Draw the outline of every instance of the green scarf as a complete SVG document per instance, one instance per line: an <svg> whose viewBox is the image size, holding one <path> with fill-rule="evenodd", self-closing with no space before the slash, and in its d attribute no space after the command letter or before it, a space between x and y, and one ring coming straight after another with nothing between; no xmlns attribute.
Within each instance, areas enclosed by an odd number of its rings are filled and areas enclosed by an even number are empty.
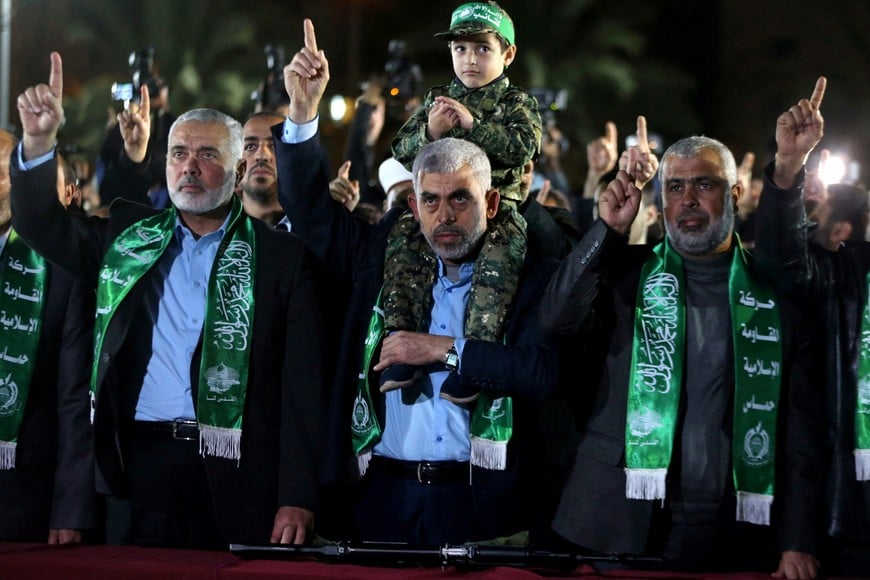
<svg viewBox="0 0 870 580"><path fill-rule="evenodd" d="M667 470L670 462L679 408L685 349L685 298L682 259L666 241L659 244L643 267L637 298L626 426L626 497L633 499L664 499ZM776 427L782 369L781 331L778 305L771 290L750 278L746 258L737 236L729 277L729 301L731 317L735 383L732 452L733 478L737 496L737 520L769 526L775 478Z"/></svg>
<svg viewBox="0 0 870 580"><path fill-rule="evenodd" d="M234 196L226 235L222 240L209 278L197 401L197 418L200 430L200 449L202 454L239 460L243 413L247 386L254 315L254 282L256 274L255 236L252 221L242 210L241 203ZM131 225L114 240L104 259L99 277L95 329L95 352L91 386L92 401L98 396L98 363L106 331L116 310L133 287L158 261L170 243L177 218L177 211L172 207L160 213Z"/></svg>
<svg viewBox="0 0 870 580"><path fill-rule="evenodd" d="M0 331L2 350L0 354L0 471L15 468L17 442L27 400L40 339L47 273L45 260L26 245L18 236L14 230L10 230L4 250L0 256L0 292Z"/></svg>
<svg viewBox="0 0 870 580"><path fill-rule="evenodd" d="M865 294L865 305L861 322L861 333L860 338L857 395L855 421L856 447L854 451L857 481L870 481L870 272L868 272L865 280L868 290Z"/></svg>

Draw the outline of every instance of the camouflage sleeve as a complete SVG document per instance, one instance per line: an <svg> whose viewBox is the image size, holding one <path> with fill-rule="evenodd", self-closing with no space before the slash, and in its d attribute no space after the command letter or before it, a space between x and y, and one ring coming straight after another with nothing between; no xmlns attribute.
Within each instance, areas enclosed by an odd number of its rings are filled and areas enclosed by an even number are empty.
<svg viewBox="0 0 870 580"><path fill-rule="evenodd" d="M428 113L435 96L435 90L430 90L427 94L422 105L417 109L399 130L393 140L391 145L393 157L401 163L410 171L417 153L430 141L427 135Z"/></svg>
<svg viewBox="0 0 870 580"><path fill-rule="evenodd" d="M542 122L536 99L521 89L515 89L506 94L499 103L505 107L504 117L496 122L490 118L476 119L466 138L483 148L495 165L506 167L521 167L538 154L540 147L542 131Z"/></svg>

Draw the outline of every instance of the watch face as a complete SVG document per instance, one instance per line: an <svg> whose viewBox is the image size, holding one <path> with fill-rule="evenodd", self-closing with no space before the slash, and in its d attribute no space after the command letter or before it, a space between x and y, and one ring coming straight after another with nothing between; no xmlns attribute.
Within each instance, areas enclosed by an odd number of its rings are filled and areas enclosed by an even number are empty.
<svg viewBox="0 0 870 580"><path fill-rule="evenodd" d="M452 371L458 367L459 361L459 356L454 346L451 346L445 355L445 359L444 363L447 368Z"/></svg>

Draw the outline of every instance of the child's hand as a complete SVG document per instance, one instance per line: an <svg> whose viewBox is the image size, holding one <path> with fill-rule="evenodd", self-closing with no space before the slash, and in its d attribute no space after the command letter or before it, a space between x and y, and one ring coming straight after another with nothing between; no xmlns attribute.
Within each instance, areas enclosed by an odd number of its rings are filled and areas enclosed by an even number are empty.
<svg viewBox="0 0 870 580"><path fill-rule="evenodd" d="M436 103L448 106L448 107L454 111L457 119L457 124L462 128L466 130L471 130L474 122L474 119L470 112L464 104L454 99L444 96L440 96L435 99Z"/></svg>
<svg viewBox="0 0 870 580"><path fill-rule="evenodd" d="M439 139L452 129L458 124L458 119L455 111L450 107L436 101L432 106L429 112L427 130L429 138L433 141Z"/></svg>

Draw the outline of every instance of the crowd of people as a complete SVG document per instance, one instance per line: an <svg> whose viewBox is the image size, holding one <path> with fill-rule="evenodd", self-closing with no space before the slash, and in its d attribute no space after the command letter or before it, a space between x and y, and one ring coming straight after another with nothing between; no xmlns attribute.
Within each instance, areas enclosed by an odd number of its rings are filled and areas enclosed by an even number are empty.
<svg viewBox="0 0 870 580"><path fill-rule="evenodd" d="M581 191L571 192L558 158L566 142L556 127L543 122L536 101L504 73L517 54L513 21L494 1L459 5L445 33L455 77L448 86L431 87L391 141L391 155L376 170L363 152L382 125L383 102L370 90L358 102L364 118L337 173L320 143L318 110L331 77L311 20L303 22L304 44L285 68L286 111L257 111L243 123L214 109L194 109L155 124L155 98L143 84L135 104L117 115L115 147L103 169L114 201L99 212L85 211L73 166L56 147L64 117L62 59L52 52L48 82L28 88L18 98L21 139L0 131L0 462L0 539L61 544L84 542L221 550L235 544L373 542L412 547L478 543L552 549L607 558L607 566L708 572L761 571L786 579L869 572L870 559L870 248L867 244L867 190L853 184L826 185L805 164L823 137L825 78L776 120L776 156L753 181L751 153L738 165L729 147L708 136L687 136L665 148L639 115L633 144L619 154L615 124L587 146L588 174ZM377 173L382 194L371 193L368 173ZM157 203L154 190L165 189L169 204Z"/></svg>

